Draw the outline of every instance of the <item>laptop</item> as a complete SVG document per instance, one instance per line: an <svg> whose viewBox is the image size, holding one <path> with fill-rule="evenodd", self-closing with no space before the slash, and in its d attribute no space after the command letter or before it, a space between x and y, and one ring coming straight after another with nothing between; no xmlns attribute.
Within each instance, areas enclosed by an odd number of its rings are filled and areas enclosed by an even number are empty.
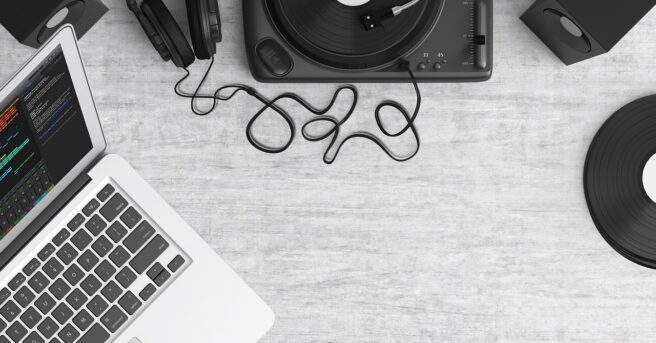
<svg viewBox="0 0 656 343"><path fill-rule="evenodd" d="M0 343L42 343L46 342L75 343L255 342L269 330L274 320L272 311L123 159L116 155L103 155L106 145L79 52L73 28L69 25L61 28L11 79L0 92Z"/></svg>

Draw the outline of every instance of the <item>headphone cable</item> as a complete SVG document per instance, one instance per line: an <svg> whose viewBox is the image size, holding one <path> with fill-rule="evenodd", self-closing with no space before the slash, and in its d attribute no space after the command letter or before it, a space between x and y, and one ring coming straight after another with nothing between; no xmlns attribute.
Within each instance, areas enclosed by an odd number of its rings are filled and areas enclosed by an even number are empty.
<svg viewBox="0 0 656 343"><path fill-rule="evenodd" d="M353 115L359 101L359 94L357 88L353 85L342 85L336 89L330 102L323 108L315 107L298 94L290 92L283 93L272 99L267 98L252 87L241 84L228 84L220 87L212 94L200 94L200 90L205 83L215 61L214 55L205 73L192 95L179 89L181 85L190 75L188 68L181 68L187 73L174 85L174 91L178 96L189 99L192 112L200 117L210 114L218 107L219 103L228 101L235 97L238 93L243 92L258 100L263 106L255 113L246 126L246 135L249 142L253 147L263 152L273 154L282 153L290 147L296 136L296 125L291 115L277 104L282 100L288 99L297 103L316 116L305 123L301 128L301 133L304 139L311 142L318 142L330 138L330 143L323 155L323 161L327 164L332 164L346 142L358 138L368 140L374 143L393 160L399 162L405 162L416 156L420 149L420 138L415 123L421 107L422 98L416 78L406 62L401 63L401 67L407 71L415 90L416 100L414 111L410 113L405 107L396 101L388 100L379 103L375 110L375 118L377 126L384 135L391 138L398 137L410 131L415 139L416 147L410 154L403 156L395 154L378 136L366 131L360 131L350 134L339 144L331 158L330 152L337 142L342 127ZM262 115L270 108L284 120L289 129L289 137L282 146L270 146L258 141L253 132L253 126ZM406 122L405 126L396 132L389 131L384 125L381 115L382 110L389 107L395 109L403 116ZM334 106L340 94L345 91L350 91L354 98L346 114L341 120L327 114ZM308 132L308 127L316 123L330 123L330 129L322 135L313 135ZM212 106L206 110L199 109L196 103L199 100L212 100ZM228 95L221 94L228 90Z"/></svg>

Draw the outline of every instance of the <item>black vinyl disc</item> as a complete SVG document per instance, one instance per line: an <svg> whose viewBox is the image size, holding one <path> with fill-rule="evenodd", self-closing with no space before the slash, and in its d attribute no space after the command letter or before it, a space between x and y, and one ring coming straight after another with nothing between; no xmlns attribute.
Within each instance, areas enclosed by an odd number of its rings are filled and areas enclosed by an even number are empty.
<svg viewBox="0 0 656 343"><path fill-rule="evenodd" d="M589 149L586 161L584 175L584 187L589 210L599 231L606 241L618 252L630 260L646 267L656 268L656 203L650 199L643 185L643 171L647 162L656 152L656 94L630 103L611 116L596 135Z"/></svg>
<svg viewBox="0 0 656 343"><path fill-rule="evenodd" d="M361 16L408 3L410 0L373 0L359 6L348 6L336 0L263 0L276 27L290 44L309 59L327 66L340 69L359 70L381 68L399 60L418 46L433 29L440 15L443 0L422 0L398 16L385 20L379 28L367 31L361 20Z"/></svg>

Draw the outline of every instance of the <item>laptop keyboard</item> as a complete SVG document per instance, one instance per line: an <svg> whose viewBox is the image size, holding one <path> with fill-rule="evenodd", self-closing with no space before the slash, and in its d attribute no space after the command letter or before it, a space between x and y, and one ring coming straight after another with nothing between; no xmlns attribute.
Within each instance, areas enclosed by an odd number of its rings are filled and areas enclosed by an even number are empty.
<svg viewBox="0 0 656 343"><path fill-rule="evenodd" d="M188 259L158 230L109 183L62 229L9 281L8 285L0 290L0 343L17 342L36 343L54 342L61 343L102 343L107 341L153 299L153 295L170 284L174 275L180 273Z"/></svg>

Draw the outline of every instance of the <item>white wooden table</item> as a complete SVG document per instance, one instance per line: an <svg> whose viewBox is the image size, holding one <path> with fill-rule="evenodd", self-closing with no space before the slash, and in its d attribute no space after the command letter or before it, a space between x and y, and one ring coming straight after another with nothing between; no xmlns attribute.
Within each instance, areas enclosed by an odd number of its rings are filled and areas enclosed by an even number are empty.
<svg viewBox="0 0 656 343"><path fill-rule="evenodd" d="M222 106L212 115L201 119L190 114L188 102L173 96L173 84L184 73L160 61L122 0L104 0L111 11L80 42L109 149L127 159L198 232L274 308L278 321L262 342L432 342L455 341L653 341L656 336L656 272L627 262L608 246L595 229L586 206L582 186L583 161L593 135L606 118L625 103L656 91L656 38L656 13L649 14L610 54L566 68L517 18L533 1L527 0L495 2L495 72L490 82L473 84L436 84L420 86L426 98L418 125L423 145L418 157L405 165L392 162L368 142L348 144L335 164L327 167L320 159L326 143L308 143L299 138L286 154L270 156L248 146L243 129L258 104L244 95ZM297 91L319 104L326 104L336 85L257 85L250 76L245 58L240 1L220 0L225 38L209 83L244 82L271 96L283 91ZM388 94L411 107L415 96L408 85L370 84L359 86L364 100L347 131L374 128L372 109ZM0 30L0 78L7 79L33 52ZM272 119L262 126L272 138L285 136L284 126ZM412 150L411 136L389 141L400 152ZM168 0L176 16L185 21L184 0ZM200 63L191 69L197 79L206 65ZM300 109L295 111L298 122L311 117Z"/></svg>

